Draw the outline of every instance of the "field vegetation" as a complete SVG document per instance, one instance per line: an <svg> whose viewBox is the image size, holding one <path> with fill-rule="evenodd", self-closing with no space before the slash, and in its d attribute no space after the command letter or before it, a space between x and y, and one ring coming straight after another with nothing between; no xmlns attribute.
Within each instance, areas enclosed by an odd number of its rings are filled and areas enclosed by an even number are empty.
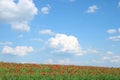
<svg viewBox="0 0 120 80"><path fill-rule="evenodd" d="M10 63L5 63L1 62L0 65L0 80L120 80L120 68L114 68L100 67L86 66L82 66L66 65L51 65L43 64L45 65L41 64L29 64L25 63L27 64Z"/></svg>

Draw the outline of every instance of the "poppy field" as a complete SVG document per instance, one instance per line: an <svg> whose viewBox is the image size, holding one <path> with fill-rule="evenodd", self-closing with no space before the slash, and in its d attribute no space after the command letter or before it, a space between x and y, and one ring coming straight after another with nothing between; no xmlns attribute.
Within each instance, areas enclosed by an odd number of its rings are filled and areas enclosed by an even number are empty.
<svg viewBox="0 0 120 80"><path fill-rule="evenodd" d="M29 64L25 63L27 64L10 63L5 63L1 62L0 65L0 80L120 80L120 68L114 68L100 67L86 66L82 66L66 65L53 65L43 64L45 65L41 64Z"/></svg>

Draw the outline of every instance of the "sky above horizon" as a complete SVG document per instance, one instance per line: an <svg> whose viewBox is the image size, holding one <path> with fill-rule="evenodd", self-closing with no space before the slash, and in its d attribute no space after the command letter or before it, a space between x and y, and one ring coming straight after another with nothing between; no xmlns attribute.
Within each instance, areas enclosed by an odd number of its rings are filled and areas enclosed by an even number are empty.
<svg viewBox="0 0 120 80"><path fill-rule="evenodd" d="M29 63L50 64L69 64L73 65L92 66L99 66L116 67L120 67L120 12L120 0L0 0L0 61L7 62Z"/></svg>

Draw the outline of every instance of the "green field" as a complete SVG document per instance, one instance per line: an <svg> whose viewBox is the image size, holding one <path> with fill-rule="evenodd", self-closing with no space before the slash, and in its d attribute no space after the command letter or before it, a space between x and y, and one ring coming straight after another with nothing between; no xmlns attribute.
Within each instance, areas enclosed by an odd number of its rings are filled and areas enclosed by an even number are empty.
<svg viewBox="0 0 120 80"><path fill-rule="evenodd" d="M25 64L9 63L5 63L1 62L0 65L0 80L120 80L120 68L113 68L101 67L85 66L80 66L68 65L70 66L64 65L46 65L40 64L42 65L34 64Z"/></svg>

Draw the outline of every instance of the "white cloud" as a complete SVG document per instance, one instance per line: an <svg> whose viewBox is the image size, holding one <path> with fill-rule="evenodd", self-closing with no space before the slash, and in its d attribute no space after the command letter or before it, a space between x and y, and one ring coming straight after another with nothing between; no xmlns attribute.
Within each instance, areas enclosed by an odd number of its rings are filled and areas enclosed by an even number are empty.
<svg viewBox="0 0 120 80"><path fill-rule="evenodd" d="M108 55L112 55L114 53L112 51L108 51L107 53Z"/></svg>
<svg viewBox="0 0 120 80"><path fill-rule="evenodd" d="M97 59L98 58L94 59L93 58L93 62L98 63L103 66L102 64L112 64L112 66L116 65L120 66L119 64L120 62L120 55L113 54L111 51L109 51L107 53L103 55L99 58ZM108 53L110 52L110 54ZM111 53L112 53L112 54L111 55Z"/></svg>
<svg viewBox="0 0 120 80"><path fill-rule="evenodd" d="M92 13L96 12L96 10L100 9L96 6L98 5L93 5L89 7L88 8L87 13Z"/></svg>
<svg viewBox="0 0 120 80"><path fill-rule="evenodd" d="M50 47L56 49L57 52L70 53L75 53L77 55L82 55L82 50L78 41L76 37L71 35L72 36L68 36L65 34L56 34L56 36L49 39L48 42Z"/></svg>
<svg viewBox="0 0 120 80"><path fill-rule="evenodd" d="M32 0L19 0L18 3L15 3L14 0L0 0L0 20L7 23L11 24L11 25L14 30L23 31L28 31L30 30L29 21L33 19L31 18L35 17L33 16L36 15L38 10L37 9L34 4Z"/></svg>
<svg viewBox="0 0 120 80"><path fill-rule="evenodd" d="M120 27L118 30L119 34L120 32Z"/></svg>
<svg viewBox="0 0 120 80"><path fill-rule="evenodd" d="M54 63L52 59L49 59L44 62L46 64L54 64Z"/></svg>
<svg viewBox="0 0 120 80"><path fill-rule="evenodd" d="M44 14L49 14L51 7L49 4L41 8L41 12Z"/></svg>
<svg viewBox="0 0 120 80"><path fill-rule="evenodd" d="M100 52L94 49L90 48L87 49L83 51L83 52L87 54L96 54L100 53Z"/></svg>
<svg viewBox="0 0 120 80"><path fill-rule="evenodd" d="M14 43L9 41L5 42L0 41L0 45L12 45Z"/></svg>
<svg viewBox="0 0 120 80"><path fill-rule="evenodd" d="M119 8L120 6L120 1L118 4Z"/></svg>
<svg viewBox="0 0 120 80"><path fill-rule="evenodd" d="M2 52L4 54L9 54L13 55L22 56L20 57L27 55L29 53L33 52L34 50L31 46L27 47L28 46L17 46L14 48L8 46L4 46Z"/></svg>
<svg viewBox="0 0 120 80"><path fill-rule="evenodd" d="M111 60L111 62L116 63L120 63L120 56L113 56Z"/></svg>
<svg viewBox="0 0 120 80"><path fill-rule="evenodd" d="M113 36L109 37L109 40L114 41L120 41L120 35L116 36Z"/></svg>
<svg viewBox="0 0 120 80"><path fill-rule="evenodd" d="M33 41L40 42L44 41L40 38L35 38L31 39Z"/></svg>
<svg viewBox="0 0 120 80"><path fill-rule="evenodd" d="M110 60L111 58L107 56L105 56L101 59L106 60Z"/></svg>
<svg viewBox="0 0 120 80"><path fill-rule="evenodd" d="M12 29L16 30L17 31L26 31L26 32L30 31L30 25L29 27L28 23L12 23Z"/></svg>
<svg viewBox="0 0 120 80"><path fill-rule="evenodd" d="M67 65L71 64L71 62L69 58L65 58L67 59L58 60L58 64Z"/></svg>
<svg viewBox="0 0 120 80"><path fill-rule="evenodd" d="M117 32L117 30L115 29L109 29L108 31L107 29L107 33L112 34Z"/></svg>
<svg viewBox="0 0 120 80"><path fill-rule="evenodd" d="M112 63L119 63L120 61L120 56L115 54L114 55L112 51L108 51L102 55L100 59L96 60L97 61L103 63L109 62Z"/></svg>
<svg viewBox="0 0 120 80"><path fill-rule="evenodd" d="M120 56L105 56L101 59L108 61L110 61L112 63L119 63L120 61Z"/></svg>
<svg viewBox="0 0 120 80"><path fill-rule="evenodd" d="M37 62L31 62L27 61L29 62L20 62L18 63L25 64L37 64Z"/></svg>
<svg viewBox="0 0 120 80"><path fill-rule="evenodd" d="M120 35L115 35L117 36L110 36L108 39L112 41L117 41L115 42L120 41ZM109 29L107 32L110 34L116 33L119 34L120 32L120 28L116 29Z"/></svg>
<svg viewBox="0 0 120 80"><path fill-rule="evenodd" d="M107 33L111 34L116 33L120 33L120 28L116 29L111 29L107 30Z"/></svg>
<svg viewBox="0 0 120 80"><path fill-rule="evenodd" d="M64 58L66 59L62 59L54 61L53 59L49 59L44 62L44 64L57 64L64 65L68 65L72 64L72 63L69 58Z"/></svg>
<svg viewBox="0 0 120 80"><path fill-rule="evenodd" d="M38 32L41 34L51 35L55 35L56 34L49 29L45 29Z"/></svg>

